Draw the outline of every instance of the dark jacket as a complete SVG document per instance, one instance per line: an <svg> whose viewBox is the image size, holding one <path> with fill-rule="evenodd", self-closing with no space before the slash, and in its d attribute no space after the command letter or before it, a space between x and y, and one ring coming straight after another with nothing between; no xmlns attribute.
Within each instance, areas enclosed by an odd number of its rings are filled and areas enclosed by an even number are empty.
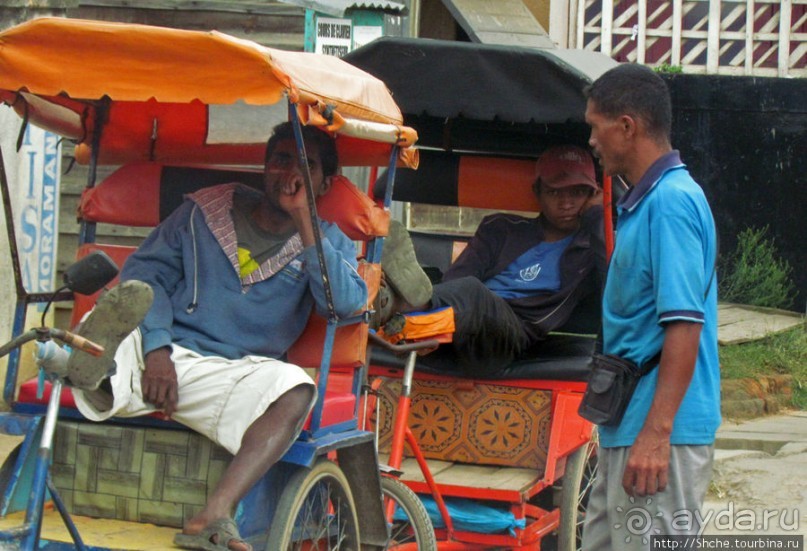
<svg viewBox="0 0 807 551"><path fill-rule="evenodd" d="M534 340L541 340L551 331L564 326L578 305L585 299L593 299L599 304L606 267L602 207L592 207L584 213L580 228L561 257L560 266L561 289L554 293L546 292L527 297L507 300L512 309L525 323L525 328ZM544 233L539 217L531 219L516 215L499 213L485 217L465 249L443 276L443 282L471 275L484 282L498 274L525 252L543 241Z"/></svg>

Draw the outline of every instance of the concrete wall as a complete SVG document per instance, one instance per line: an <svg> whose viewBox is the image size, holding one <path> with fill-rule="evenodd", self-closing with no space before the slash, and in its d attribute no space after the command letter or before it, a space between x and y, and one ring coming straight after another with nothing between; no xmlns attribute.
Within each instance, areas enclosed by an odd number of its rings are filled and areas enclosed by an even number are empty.
<svg viewBox="0 0 807 551"><path fill-rule="evenodd" d="M722 253L735 249L738 234L748 227L759 228L769 225L769 232L782 256L793 268L793 278L799 291L792 308L803 313L807 296L807 255L804 243L807 230L807 150L804 143L807 132L807 81L803 79L765 78L695 75L666 75L673 101L673 145L680 150L684 161L697 181L703 186L716 217Z"/></svg>
<svg viewBox="0 0 807 551"><path fill-rule="evenodd" d="M138 7L139 3L126 0L87 1L77 0L1 0L0 5L0 28L6 28L36 17L49 16L61 16L70 18L143 24L202 31L216 30L241 38L245 38L273 48L302 51L304 46L304 9L287 4L278 3L207 1L198 6L193 2L178 0L168 0L148 2L148 7Z"/></svg>
<svg viewBox="0 0 807 551"><path fill-rule="evenodd" d="M0 218L4 235L0 237L0 285L0 330L0 341L5 342L11 337L14 307L16 296L12 266L10 260L10 248L6 230L6 220L4 211L0 211ZM17 186L12 183L16 181L16 176L18 161L17 155L8 153L14 151L14 146L20 126L20 119L9 107L1 106L0 111L0 149L3 154L3 161L7 178L12 184L10 192L13 198L16 194ZM0 361L0 375L4 375L8 357L3 357Z"/></svg>

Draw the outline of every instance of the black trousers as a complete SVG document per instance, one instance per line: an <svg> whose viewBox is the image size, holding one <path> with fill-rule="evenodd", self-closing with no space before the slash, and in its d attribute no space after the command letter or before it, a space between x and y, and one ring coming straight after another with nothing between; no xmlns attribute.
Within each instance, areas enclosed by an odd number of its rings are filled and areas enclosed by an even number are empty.
<svg viewBox="0 0 807 551"><path fill-rule="evenodd" d="M448 306L453 307L455 314L455 333L453 339L453 354L461 371L468 375L484 376L504 368L529 346L530 340L524 328L522 320L515 314L506 301L489 290L481 281L474 277L464 277L435 285L433 289L432 307L437 308Z"/></svg>

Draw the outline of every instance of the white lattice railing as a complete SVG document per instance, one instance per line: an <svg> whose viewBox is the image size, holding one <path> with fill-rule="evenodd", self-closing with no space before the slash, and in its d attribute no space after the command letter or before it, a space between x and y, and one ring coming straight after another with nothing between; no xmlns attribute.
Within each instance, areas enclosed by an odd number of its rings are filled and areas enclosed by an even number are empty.
<svg viewBox="0 0 807 551"><path fill-rule="evenodd" d="M569 42L570 46L603 52L620 61L630 61L656 66L663 64L679 66L687 73L725 74L758 76L807 77L807 0L572 0L569 7L574 35Z"/></svg>

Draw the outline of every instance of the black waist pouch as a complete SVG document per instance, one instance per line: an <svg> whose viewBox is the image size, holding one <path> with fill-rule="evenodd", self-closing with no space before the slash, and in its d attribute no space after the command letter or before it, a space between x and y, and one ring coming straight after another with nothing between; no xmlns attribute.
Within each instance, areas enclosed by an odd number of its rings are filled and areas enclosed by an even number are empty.
<svg viewBox="0 0 807 551"><path fill-rule="evenodd" d="M595 353L592 357L591 364L592 369L589 377L588 384L578 411L580 416L595 424L603 426L615 426L620 423L638 383L640 378L656 366L660 355L656 356L642 367L629 360L613 355L603 355Z"/></svg>

